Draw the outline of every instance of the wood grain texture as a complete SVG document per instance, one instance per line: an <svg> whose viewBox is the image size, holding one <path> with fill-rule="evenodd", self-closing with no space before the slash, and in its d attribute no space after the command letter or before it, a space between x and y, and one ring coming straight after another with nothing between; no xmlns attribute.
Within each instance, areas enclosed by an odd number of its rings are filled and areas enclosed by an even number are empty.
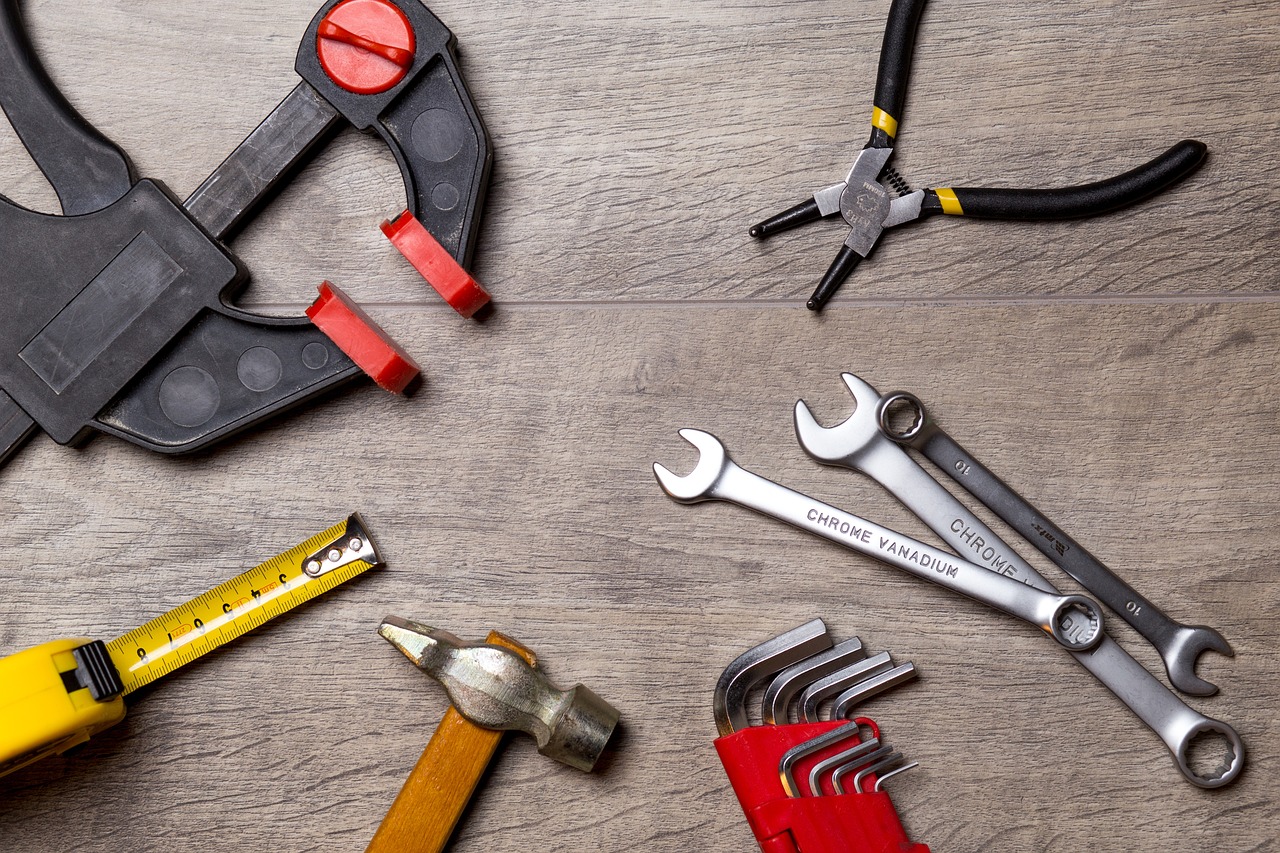
<svg viewBox="0 0 1280 853"><path fill-rule="evenodd" d="M710 696L721 669L745 648L814 617L920 668L921 679L865 707L920 768L896 778L892 793L911 836L941 851L1266 851L1280 847L1280 609L1277 375L1280 329L1277 268L1280 18L1268 3L1134 0L1024 5L988 0L930 3L922 26L897 163L916 184L1061 185L1120 172L1190 135L1210 144L1207 166L1171 192L1102 219L1040 224L932 220L890 236L820 318L799 307L844 236L825 224L755 244L748 225L841 176L864 139L886 3L685 1L430 4L459 37L462 69L495 140L495 173L475 270L499 306L483 326L454 316L386 244L376 225L404 204L394 160L371 139L346 131L233 244L255 275L244 302L272 312L300 313L323 277L341 285L424 364L426 387L406 401L364 385L206 454L171 460L102 437L75 451L38 438L0 473L6 559L0 566L0 653L66 635L112 638L359 509L389 563L161 682L135 702L125 722L76 753L0 780L0 851L363 851L448 701L375 634L389 611L472 637L497 627L536 648L554 683L585 683L622 712L623 737L593 775L553 765L519 740L500 754L451 847L459 851L746 851L754 843L714 754ZM828 423L848 412L840 370L917 394L959 441L1177 620L1217 627L1238 652L1201 667L1223 692L1190 705L1239 728L1250 764L1235 786L1209 793L1182 782L1162 744L1086 673L1030 629L981 606L731 506L677 506L652 481L654 460L683 471L694 455L675 433L687 425L717 433L745 467L930 542L925 529L870 480L815 465L796 446L789 413L800 396ZM29 0L23 4L51 74L75 105L152 175L185 196L293 86L293 57L316 0L228 0L216 5L134 0ZM48 211L56 202L7 127L0 130L0 193ZM1116 618L1112 635L1159 676L1156 654ZM1067 590L1079 589L1026 547L1023 555Z"/></svg>

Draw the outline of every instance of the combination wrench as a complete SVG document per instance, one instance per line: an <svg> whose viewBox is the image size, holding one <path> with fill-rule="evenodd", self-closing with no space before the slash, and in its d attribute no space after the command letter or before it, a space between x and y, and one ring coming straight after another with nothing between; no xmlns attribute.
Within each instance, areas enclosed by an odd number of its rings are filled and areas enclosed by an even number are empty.
<svg viewBox="0 0 1280 853"><path fill-rule="evenodd" d="M1232 647L1219 632L1206 626L1188 626L1175 621L1129 585L976 459L935 423L919 399L905 391L884 395L876 405L876 419L881 432L899 444L916 449L1002 519L1042 553L1101 600L1151 643L1163 659L1171 684L1185 693L1206 697L1217 692L1217 686L1195 675L1196 663L1201 653L1210 649L1226 656L1235 656ZM895 430L889 422L891 407L905 404L915 419L905 430Z"/></svg>
<svg viewBox="0 0 1280 853"><path fill-rule="evenodd" d="M1103 635L1103 619L1100 607L1088 597L1047 592L986 570L982 567L821 502L741 468L730 459L723 444L715 437L699 430L683 429L679 434L702 453L695 471L681 478L655 462L654 473L666 494L683 503L719 500L737 504L775 518L960 593L1035 625L1070 650L1086 650L1095 646Z"/></svg>
<svg viewBox="0 0 1280 853"><path fill-rule="evenodd" d="M857 469L878 481L952 547L995 572L1052 594L1058 591L881 431L878 410L881 398L876 389L850 373L841 374L858 407L847 421L831 429L820 426L803 400L795 406L795 429L804 451L821 463ZM1180 771L1192 783L1207 789L1230 784L1243 768L1244 752L1238 733L1227 724L1202 715L1187 706L1108 636L1103 635L1098 645L1088 652L1072 651L1077 660L1158 735L1171 752ZM1188 747L1200 734L1217 734L1230 746L1219 767L1202 776L1188 762Z"/></svg>

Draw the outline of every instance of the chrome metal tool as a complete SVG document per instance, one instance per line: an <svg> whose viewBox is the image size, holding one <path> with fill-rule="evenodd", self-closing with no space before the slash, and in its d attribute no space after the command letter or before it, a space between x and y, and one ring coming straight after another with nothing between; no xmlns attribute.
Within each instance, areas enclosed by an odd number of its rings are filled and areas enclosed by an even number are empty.
<svg viewBox="0 0 1280 853"><path fill-rule="evenodd" d="M826 464L855 468L878 481L952 547L985 565L989 570L1050 594L1058 591L881 431L876 413L881 398L877 390L856 376L847 372L841 376L858 404L852 416L838 427L820 427L804 401L797 403L795 414L796 429L801 445L810 456ZM1215 789L1233 781L1244 767L1244 747L1237 732L1229 725L1192 710L1103 632L1092 651L1071 651L1076 659L1162 739L1183 775L1196 786ZM1192 767L1187 755L1191 742L1202 736L1221 738L1221 762L1211 770Z"/></svg>
<svg viewBox="0 0 1280 853"><path fill-rule="evenodd" d="M851 748L815 763L809 773L808 780L809 790L812 796L822 796L824 792L821 783L823 777L835 769L844 766L858 766L867 762L874 762L883 749L886 755L893 749L887 746L881 747L879 738L871 738Z"/></svg>
<svg viewBox="0 0 1280 853"><path fill-rule="evenodd" d="M893 668L893 664L889 652L882 652L845 667L829 675L816 679L803 689L798 699L799 719L806 722L814 722L820 720L820 708L824 702ZM842 713L832 715L832 719L847 716Z"/></svg>
<svg viewBox="0 0 1280 853"><path fill-rule="evenodd" d="M713 713L719 735L726 736L749 726L746 701L749 692L771 676L815 654L831 648L832 641L822 620L815 619L748 650L737 658L724 670L717 683L713 698Z"/></svg>
<svg viewBox="0 0 1280 853"><path fill-rule="evenodd" d="M749 650L728 666L720 678L715 697L716 720L740 719L744 727L726 732L724 725L714 745L761 850L815 853L846 853L865 850L928 853L927 845L910 843L888 795L878 791L881 779L907 768L894 769L902 756L883 743L879 725L869 718L812 720L791 724L789 706L808 680L846 677L857 682L851 672L866 669L862 644L854 637L785 667L779 661L794 657L796 645L822 637L828 647L832 642L821 620L813 620ZM764 690L762 725L746 725L745 685L766 681L765 671L779 672ZM827 789L844 794L839 774L857 773L858 796L832 796ZM879 772L873 792L863 793L860 780ZM735 685L733 707L728 707L730 686ZM888 663L888 653L873 656Z"/></svg>
<svg viewBox="0 0 1280 853"><path fill-rule="evenodd" d="M805 530L972 598L1035 625L1070 650L1088 650L1102 638L1102 616L1099 606L1084 596L1050 593L990 572L974 564L785 487L743 469L730 459L722 443L709 433L685 428L680 434L703 453L695 470L681 478L657 463L653 467L661 488L683 504L719 500L738 504Z"/></svg>
<svg viewBox="0 0 1280 853"><path fill-rule="evenodd" d="M791 721L793 705L802 722L819 722L819 704L836 695L831 719L847 717L855 705L914 678L917 673L913 664L894 665L887 651L868 657L861 641L856 637L834 644L822 619L815 619L746 651L725 668L718 681L713 698L713 711L721 736L749 727L748 694L767 681L761 704L762 725L785 725Z"/></svg>
<svg viewBox="0 0 1280 853"><path fill-rule="evenodd" d="M490 643L468 643L447 632L395 616L385 617L378 633L403 653L415 666L442 684L460 715L486 729L523 731L535 739L539 753L589 773L602 753L619 720L619 712L582 684L564 691L551 684L542 672L510 648Z"/></svg>
<svg viewBox="0 0 1280 853"><path fill-rule="evenodd" d="M1189 626L1175 621L1111 570L964 449L932 419L919 399L907 392L894 392L879 399L874 416L881 431L898 444L916 449L1002 519L1055 564L1101 600L1151 643L1163 659L1171 684L1185 693L1201 696L1213 695L1219 688L1196 675L1196 665L1201 653L1211 650L1227 656L1235 656L1232 647L1218 631L1206 626ZM909 408L915 420L904 431L895 431L889 421L889 411L896 406Z"/></svg>
<svg viewBox="0 0 1280 853"><path fill-rule="evenodd" d="M790 723L789 707L793 699L802 693L813 680L822 678L836 672L843 672L849 664L857 664L866 658L866 652L858 638L854 637L837 644L830 649L807 658L789 667L776 675L766 689L762 703L762 722L767 725Z"/></svg>

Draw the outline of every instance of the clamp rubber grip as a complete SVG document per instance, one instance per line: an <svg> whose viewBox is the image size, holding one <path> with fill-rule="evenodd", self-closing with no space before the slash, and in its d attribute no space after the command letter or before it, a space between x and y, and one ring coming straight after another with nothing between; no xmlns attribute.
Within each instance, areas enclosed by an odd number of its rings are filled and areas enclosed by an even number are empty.
<svg viewBox="0 0 1280 853"><path fill-rule="evenodd" d="M401 347L352 300L332 283L325 281L319 287L320 296L306 311L307 316L353 361L382 388L393 393L402 393L420 374L420 368L408 353Z"/></svg>
<svg viewBox="0 0 1280 853"><path fill-rule="evenodd" d="M66 100L49 78L28 38L17 0L0 0L0 104L23 144L55 190L64 213L69 216L93 212L106 207L124 196L135 182L132 166L125 153L90 125Z"/></svg>
<svg viewBox="0 0 1280 853"><path fill-rule="evenodd" d="M867 147L878 148L892 147L904 108L918 25L926 0L894 0L890 8L880 55L874 99L873 128Z"/></svg>
<svg viewBox="0 0 1280 853"><path fill-rule="evenodd" d="M1073 187L1054 189L955 188L927 191L921 210L922 215L945 213L983 218L1034 220L1054 220L1098 215L1138 202L1179 182L1197 169L1207 157L1207 146L1198 140L1182 140L1153 160L1118 176L1092 183Z"/></svg>
<svg viewBox="0 0 1280 853"><path fill-rule="evenodd" d="M391 242L429 284L464 318L470 318L490 301L490 295L450 254L407 209L394 222L384 221L380 228Z"/></svg>

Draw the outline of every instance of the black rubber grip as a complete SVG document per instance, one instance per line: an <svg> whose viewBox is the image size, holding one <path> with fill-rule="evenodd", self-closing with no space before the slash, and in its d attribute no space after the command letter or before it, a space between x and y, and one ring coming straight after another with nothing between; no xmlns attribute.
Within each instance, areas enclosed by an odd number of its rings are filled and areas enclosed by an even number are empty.
<svg viewBox="0 0 1280 853"><path fill-rule="evenodd" d="M1033 220L1052 220L1099 215L1140 201L1175 184L1196 170L1207 156L1207 145L1197 140L1183 140L1150 162L1113 178L1070 188L1036 190L1010 189L952 188L965 216L973 217ZM922 208L922 213L944 212L935 194L929 193Z"/></svg>
<svg viewBox="0 0 1280 853"><path fill-rule="evenodd" d="M93 427L159 453L178 454L199 450L364 374L321 330L305 318L259 316L220 304L197 319L94 419Z"/></svg>
<svg viewBox="0 0 1280 853"><path fill-rule="evenodd" d="M911 65L918 25L926 0L894 0L890 8L880 55L874 101L874 106L882 110L896 121L901 122L905 103ZM894 137L876 127L867 147L891 147Z"/></svg>

